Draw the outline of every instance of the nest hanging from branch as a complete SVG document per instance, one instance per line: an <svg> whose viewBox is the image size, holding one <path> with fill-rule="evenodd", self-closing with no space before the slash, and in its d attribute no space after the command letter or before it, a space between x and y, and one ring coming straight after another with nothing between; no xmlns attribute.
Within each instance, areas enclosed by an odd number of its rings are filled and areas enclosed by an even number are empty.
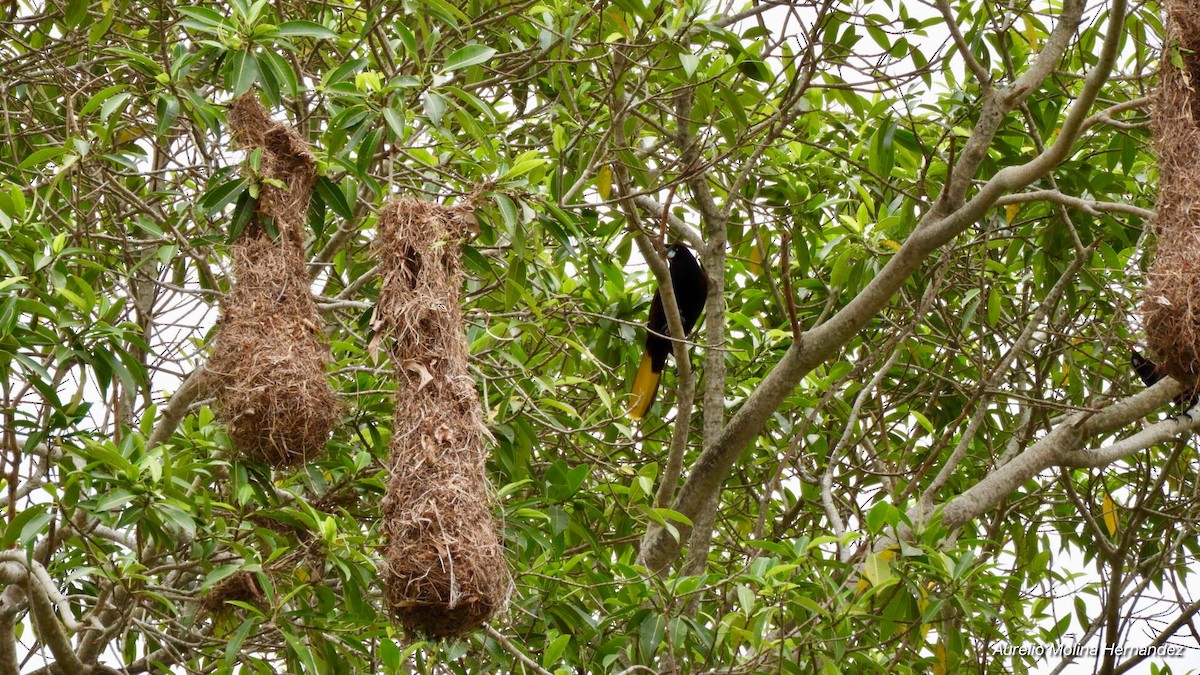
<svg viewBox="0 0 1200 675"><path fill-rule="evenodd" d="M1156 252L1147 275L1147 282L1141 306L1149 345L1161 372L1195 388L1200 372L1200 162L1200 5L1180 0L1169 0L1165 5L1168 17L1158 86L1152 116L1155 147L1160 165L1159 192L1155 218Z"/></svg>
<svg viewBox="0 0 1200 675"><path fill-rule="evenodd" d="M383 283L372 323L396 366L399 383L391 445L390 478L381 513L388 544L385 549L387 600L393 617L408 630L434 637L460 636L482 625L506 604L512 585L492 508L494 502L485 472L487 430L482 421L481 404L468 368L468 353L460 304L461 266L459 242L473 215L468 207L445 207L413 199L397 199L380 212L376 247Z"/></svg>
<svg viewBox="0 0 1200 675"><path fill-rule="evenodd" d="M323 341L304 256L304 224L315 176L314 159L306 143L292 127L274 122L252 93L235 100L229 118L236 143L243 149L261 149L260 176L283 183L283 188L263 182L255 213L231 248L234 285L222 305L215 345L205 371L215 381L216 412L225 425L239 457L261 461L280 469L308 461L320 454L341 411L324 371L332 353ZM279 235L273 239L265 223L273 223Z"/></svg>

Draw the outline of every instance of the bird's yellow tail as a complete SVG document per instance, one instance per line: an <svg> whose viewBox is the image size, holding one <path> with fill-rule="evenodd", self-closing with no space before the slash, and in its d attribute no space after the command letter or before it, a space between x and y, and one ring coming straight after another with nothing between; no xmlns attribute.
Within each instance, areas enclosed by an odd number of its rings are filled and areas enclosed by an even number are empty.
<svg viewBox="0 0 1200 675"><path fill-rule="evenodd" d="M643 418L653 402L662 372L653 371L651 360L649 353L644 353L634 380L630 405L628 413L631 418L637 420Z"/></svg>

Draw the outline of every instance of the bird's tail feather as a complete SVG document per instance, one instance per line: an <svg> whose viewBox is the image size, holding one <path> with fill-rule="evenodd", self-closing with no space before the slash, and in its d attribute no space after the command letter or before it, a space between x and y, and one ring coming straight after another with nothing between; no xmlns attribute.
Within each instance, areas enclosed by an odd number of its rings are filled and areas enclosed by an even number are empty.
<svg viewBox="0 0 1200 675"><path fill-rule="evenodd" d="M661 372L654 372L649 353L644 353L632 386L632 395L628 414L632 419L637 420L643 418L653 402L660 380Z"/></svg>

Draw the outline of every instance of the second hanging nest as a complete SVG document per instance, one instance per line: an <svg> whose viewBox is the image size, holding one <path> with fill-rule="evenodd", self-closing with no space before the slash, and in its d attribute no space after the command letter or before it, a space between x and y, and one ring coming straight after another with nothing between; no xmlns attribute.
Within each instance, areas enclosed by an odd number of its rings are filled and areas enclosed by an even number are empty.
<svg viewBox="0 0 1200 675"><path fill-rule="evenodd" d="M494 501L485 472L487 430L484 426L480 400L468 368L468 353L460 302L462 277L459 243L473 217L467 207L445 207L413 199L397 199L380 212L376 247L383 284L372 322L396 366L399 385L396 400L390 462L390 475L382 515L387 541L385 552L387 601L394 618L410 631L436 637L460 636L482 625L506 604L512 584L492 508Z"/></svg>

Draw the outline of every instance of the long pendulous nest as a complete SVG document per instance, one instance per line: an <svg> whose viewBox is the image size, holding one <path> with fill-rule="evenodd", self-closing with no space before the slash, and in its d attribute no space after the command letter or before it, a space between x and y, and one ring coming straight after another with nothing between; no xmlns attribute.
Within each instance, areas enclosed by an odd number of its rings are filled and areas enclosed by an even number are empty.
<svg viewBox="0 0 1200 675"><path fill-rule="evenodd" d="M314 159L308 147L292 127L274 122L253 94L237 99L230 114L230 123L239 148L262 150L259 175L282 182L283 188L263 182L256 212L231 249L234 284L222 307L214 348L205 370L215 384L217 414L226 427L238 456L282 468L309 461L322 453L331 431L340 416L340 408L324 371L332 353L322 339L320 319L310 293L310 282L304 257L303 228L315 175ZM269 218L279 235L274 239L264 225Z"/></svg>
<svg viewBox="0 0 1200 675"><path fill-rule="evenodd" d="M1168 14L1167 32L1152 116L1155 147L1160 164L1159 196L1155 215L1156 253L1148 273L1144 299L1141 306L1149 345L1159 363L1159 371L1195 387L1200 373L1200 5L1190 0L1169 0L1164 4Z"/></svg>
<svg viewBox="0 0 1200 675"><path fill-rule="evenodd" d="M472 217L470 208L441 206L413 199L395 199L380 212L376 247L383 282L373 322L397 368L399 384L394 417L389 484L381 511L386 535L386 596L393 617L407 629L430 637L458 637L482 625L506 605L512 585L492 508L494 502L485 471L487 431L482 420L481 404L468 368L468 353L460 304L461 266L459 241Z"/></svg>

